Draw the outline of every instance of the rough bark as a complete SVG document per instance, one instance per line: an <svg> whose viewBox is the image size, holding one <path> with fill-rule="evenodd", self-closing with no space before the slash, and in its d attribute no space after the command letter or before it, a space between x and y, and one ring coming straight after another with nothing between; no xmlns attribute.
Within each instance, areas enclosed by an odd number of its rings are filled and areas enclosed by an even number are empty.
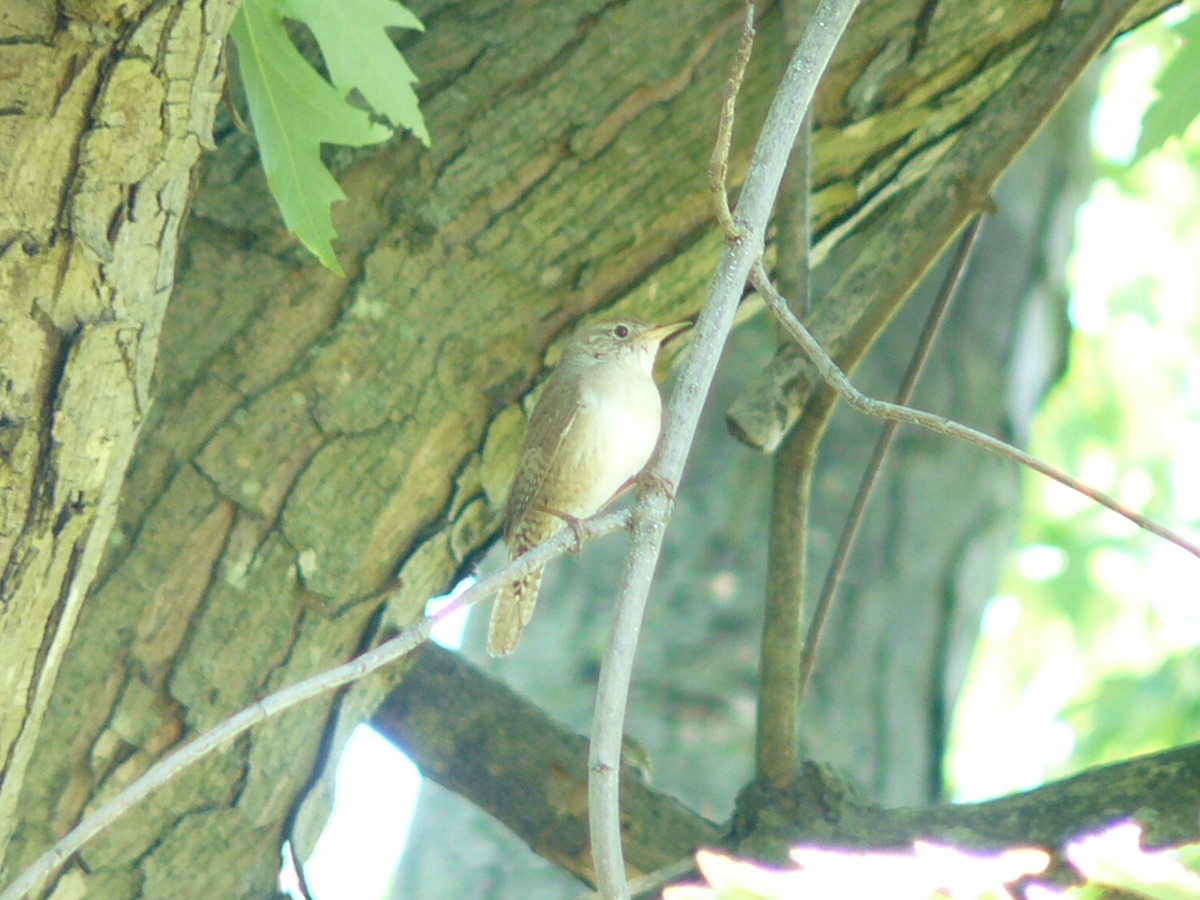
<svg viewBox="0 0 1200 900"><path fill-rule="evenodd" d="M631 878L674 863L701 847L723 847L772 864L786 863L788 848L806 842L828 847L893 849L909 847L914 839L933 840L983 852L1025 846L1041 846L1053 854L1058 878L1070 878L1063 849L1073 839L1134 818L1145 825L1145 845L1155 847L1197 840L1196 808L1200 800L1200 745L1194 744L1088 771L1034 790L982 803L913 809L883 809L823 764L806 763L799 777L782 792L754 786L743 793L728 825L708 822L654 787L634 766L623 775L623 835ZM390 694L371 723L410 755L427 776L495 816L539 854L586 883L592 881L586 810L586 739L553 721L530 703L453 652L431 645L415 653L405 681ZM421 896L451 896L432 887ZM475 870L476 884L486 880Z"/></svg>
<svg viewBox="0 0 1200 900"><path fill-rule="evenodd" d="M234 2L68 4L18 3L0 17L0 366L0 658L4 658L0 716L0 862L22 817L21 793L29 769L37 771L48 707L79 613L115 521L120 490L136 438L151 403L151 383L167 301L173 284L177 246L202 148L211 147L211 120L219 94L221 49Z"/></svg>
<svg viewBox="0 0 1200 900"><path fill-rule="evenodd" d="M350 201L336 211L347 281L317 270L280 228L249 143L226 130L199 191L163 336L153 409L144 395L158 319L146 312L130 353L112 349L125 308L117 306L71 344L47 339L46 360L135 359L137 379L119 371L126 413L112 447L126 446L146 418L106 559L67 647L73 603L58 604L54 577L39 575L35 599L5 609L63 611L43 653L41 623L0 648L23 668L26 686L45 661L63 660L46 717L22 717L29 768L3 786L19 798L6 872L29 860L93 804L136 776L166 750L267 691L344 658L373 639L382 621L407 621L492 541L521 426L519 405L547 364L553 340L584 313L622 309L662 318L695 309L718 248L703 177L738 10L705 3L580 4L413 4L428 32L402 40L423 82L422 98L435 143L427 155L405 140L374 154L335 154ZM817 224L829 249L868 216L897 183L925 175L929 146L948 139L1028 51L1051 4L1018 4L997 17L989 4L912 2L869 5L842 48L819 108ZM87 849L67 877L73 888L99 896L170 896L184 883L193 895L250 896L271 893L279 846L297 798L386 686L378 684L277 720L191 775ZM108 176L47 182L108 203L43 220L43 231L5 225L5 275L27 321L5 331L33 341L43 316L69 330L93 291L112 305L129 277L128 307L166 301L177 218L141 210L140 202L183 211L187 181L167 179L121 194L136 179L105 154ZM70 385L47 363L23 369L22 445L48 458L88 449L85 413L49 418ZM32 465L29 449L13 481L48 512L15 517L48 533L87 525L74 509L81 490ZM767 8L744 92L736 173L777 78L777 14ZM223 23L207 19L183 81L207 101ZM82 101L97 140L155 147L144 118L122 117L115 133L105 110ZM198 145L205 109L189 94L156 107ZM60 265L34 283L12 275L26 246L52 248ZM156 95L132 42L111 68L133 81L140 97ZM142 26L186 23L206 6L154 5ZM363 601L397 572L402 596L386 613ZM297 829L304 853L322 817L319 790ZM141 49L170 73L178 42L164 39ZM86 248L49 240L65 220L89 238ZM114 495L125 459L114 449L103 479ZM41 7L30 6L31 34L56 35ZM153 241L110 240L158 220ZM0 49L56 57L52 41ZM70 554L13 557L69 569ZM95 518L88 554L106 538L104 519ZM31 142L30 131L4 130L0 139ZM44 709L49 681L39 673L37 705ZM59 62L72 77L98 67ZM39 297L63 297L37 315ZM82 140L74 162L90 159Z"/></svg>

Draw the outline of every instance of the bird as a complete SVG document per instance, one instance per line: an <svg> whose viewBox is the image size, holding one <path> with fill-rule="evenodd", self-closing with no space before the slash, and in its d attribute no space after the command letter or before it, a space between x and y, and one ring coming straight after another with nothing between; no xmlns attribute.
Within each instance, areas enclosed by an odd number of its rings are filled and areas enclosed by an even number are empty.
<svg viewBox="0 0 1200 900"><path fill-rule="evenodd" d="M660 346L692 325L687 321L653 325L633 318L586 324L570 338L531 415L506 506L503 535L512 560L551 537L567 524L578 531L578 521L595 514L635 481L648 462L659 440L663 403L652 373ZM507 584L498 592L489 623L487 648L492 657L512 653L532 616L544 567L539 566Z"/></svg>

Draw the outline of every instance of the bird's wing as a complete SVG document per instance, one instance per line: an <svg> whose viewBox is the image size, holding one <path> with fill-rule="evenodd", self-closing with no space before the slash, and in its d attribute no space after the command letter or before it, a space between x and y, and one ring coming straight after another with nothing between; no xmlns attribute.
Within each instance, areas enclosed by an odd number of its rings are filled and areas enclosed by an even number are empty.
<svg viewBox="0 0 1200 900"><path fill-rule="evenodd" d="M533 505L547 475L552 470L568 434L576 420L580 404L578 381L552 378L544 390L531 416L524 445L508 498L505 520L505 540L511 551L515 550L511 540L513 530Z"/></svg>

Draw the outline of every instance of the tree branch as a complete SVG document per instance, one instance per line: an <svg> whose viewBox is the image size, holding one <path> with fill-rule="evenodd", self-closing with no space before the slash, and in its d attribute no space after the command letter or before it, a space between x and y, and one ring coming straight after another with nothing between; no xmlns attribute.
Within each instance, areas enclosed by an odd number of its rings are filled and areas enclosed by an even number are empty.
<svg viewBox="0 0 1200 900"><path fill-rule="evenodd" d="M1125 518L1137 526L1162 538L1200 559L1200 546L1167 527L1123 505L1116 500L1029 454L1003 441L937 415L867 397L858 391L805 327L791 313L785 301L773 287L760 260L754 270L754 281L771 310L817 367L824 381L831 387L852 407L865 414L918 426L937 433L961 439L1020 464L1056 481Z"/></svg>
<svg viewBox="0 0 1200 900"><path fill-rule="evenodd" d="M805 638L800 666L798 704L802 702L815 667L821 635L846 564L852 550L869 501L899 426L896 422L889 421L884 426L863 475L832 558ZM912 397L953 298L956 293L982 229L983 217L978 215L962 239L940 291L928 315L895 401L899 405L907 404Z"/></svg>
<svg viewBox="0 0 1200 900"><path fill-rule="evenodd" d="M634 510L633 537L622 575L620 597L602 665L592 730L589 787L591 833L599 886L606 897L622 900L628 896L620 839L619 758L625 710L637 638L670 507L669 491L662 487L678 483L715 370L751 268L762 252L767 222L801 121L811 103L818 82L857 5L857 0L823 0L790 63L766 118L733 219L739 238L728 241L707 300L696 324L694 342L664 414L664 434L660 452L650 471L659 489L642 491Z"/></svg>
<svg viewBox="0 0 1200 900"><path fill-rule="evenodd" d="M1026 792L980 803L887 811L864 800L817 764L808 763L783 791L756 784L741 795L730 832L693 813L676 800L653 789L637 771L626 770L622 791L625 848L631 870L638 873L679 861L701 846L732 848L763 861L779 861L789 847L809 840L847 848L907 847L916 838L937 840L968 848L992 850L1037 844L1059 856L1068 841L1119 820L1136 819L1146 826L1147 844L1160 847L1197 838L1196 808L1200 808L1200 743L1094 769ZM586 839L584 737L575 734L453 652L428 643L410 656L411 666L371 722L414 761L423 774L498 818L534 851L587 883L595 875Z"/></svg>
<svg viewBox="0 0 1200 900"><path fill-rule="evenodd" d="M801 760L799 742L799 711L804 610L812 483L820 443L830 417L824 411L821 415L804 416L778 449L772 468L772 489L770 498L766 595L760 645L756 746L756 777L778 787L789 782L796 774ZM815 401L833 394L815 394Z"/></svg>
<svg viewBox="0 0 1200 900"><path fill-rule="evenodd" d="M811 510L811 491L818 449L829 416L803 417L777 451L773 467L769 510L766 596L761 640L756 741L756 777L776 786L786 783L796 776L800 760L799 743L800 673ZM812 110L804 117L780 191L776 221L776 275L795 304L795 312L802 317L808 314L811 298L811 256ZM783 7L785 46L797 46L812 12L812 4L804 0L789 0Z"/></svg>
<svg viewBox="0 0 1200 900"><path fill-rule="evenodd" d="M806 763L800 777L784 792L766 792L755 786L742 793L734 817L731 842L739 853L767 862L781 862L790 848L801 843L818 843L831 848L858 849L908 848L915 839L933 840L972 850L989 851L1034 845L1048 849L1057 864L1049 872L1052 881L1077 881L1077 876L1065 863L1064 848L1072 840L1118 822L1134 819L1144 826L1144 841L1149 848L1195 841L1200 834L1195 812L1200 805L1200 743L1097 768L1026 792L974 804L950 804L927 808L884 810L858 797L846 784L815 763Z"/></svg>
<svg viewBox="0 0 1200 900"><path fill-rule="evenodd" d="M732 132L736 109L736 102L751 55L755 35L754 22L755 10L753 0L745 0L743 25L725 93L721 113L718 119L718 132L709 166L709 189L713 196L718 220L727 238L734 239L740 236L730 210L728 196L728 164L732 141Z"/></svg>
<svg viewBox="0 0 1200 900"><path fill-rule="evenodd" d="M425 776L461 795L501 822L539 854L582 880L595 883L587 834L587 739L565 728L502 682L491 677L456 653L428 643L410 657L411 667L374 716L371 724L411 758ZM632 872L650 872L719 840L718 826L687 809L675 799L652 789L636 765L624 764L622 784L623 847Z"/></svg>
<svg viewBox="0 0 1200 900"><path fill-rule="evenodd" d="M478 582L434 613L427 615L389 640L343 664L311 676L255 702L154 764L139 778L83 820L41 856L0 893L0 900L17 900L36 888L43 880L59 870L74 853L182 771L230 743L233 739L288 709L356 681L400 659L427 640L434 626L450 615L494 594L507 582L575 547L577 539L574 530L565 530ZM584 538L595 538L629 527L629 511L602 514L579 524ZM382 594L375 602L384 602L388 595Z"/></svg>
<svg viewBox="0 0 1200 900"><path fill-rule="evenodd" d="M890 209L806 321L820 341L847 371L852 371L891 317L971 216L977 213L1001 176L1099 52L1108 44L1136 3L1132 0L1075 2L1053 17L1016 72L966 123L937 164L937 171L892 201ZM728 412L730 428L744 442L765 452L771 452L791 429L818 379L802 353L782 351Z"/></svg>

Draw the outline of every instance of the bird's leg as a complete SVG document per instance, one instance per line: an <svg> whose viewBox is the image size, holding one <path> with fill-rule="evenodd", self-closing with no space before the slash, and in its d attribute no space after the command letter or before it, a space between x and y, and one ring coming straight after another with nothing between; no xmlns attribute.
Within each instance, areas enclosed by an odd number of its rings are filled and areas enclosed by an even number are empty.
<svg viewBox="0 0 1200 900"><path fill-rule="evenodd" d="M570 552L578 555L581 549L584 538L582 520L575 516L553 508L541 505L535 505L535 509L558 518L564 522L569 526L573 533L575 538L575 545Z"/></svg>

